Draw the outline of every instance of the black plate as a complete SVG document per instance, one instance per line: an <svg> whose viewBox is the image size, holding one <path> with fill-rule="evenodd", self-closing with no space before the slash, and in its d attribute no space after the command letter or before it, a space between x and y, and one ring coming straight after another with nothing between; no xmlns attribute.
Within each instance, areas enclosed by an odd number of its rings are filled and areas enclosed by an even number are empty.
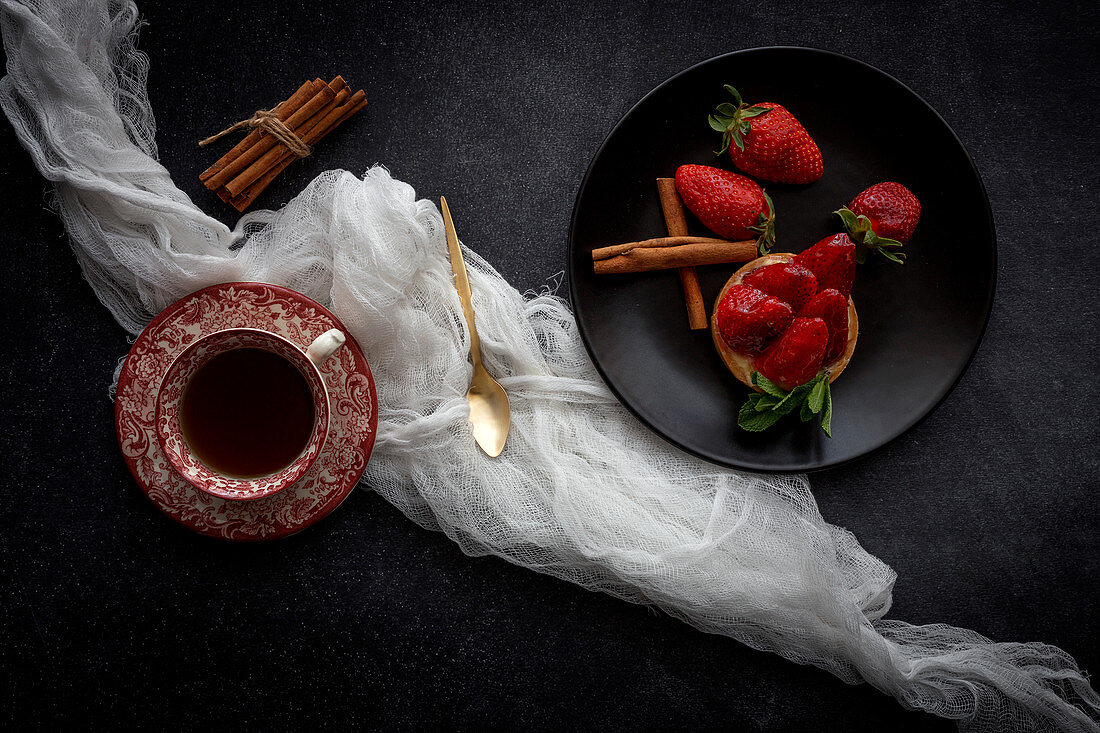
<svg viewBox="0 0 1100 733"><path fill-rule="evenodd" d="M614 128L593 159L577 196L570 233L570 291L581 334L597 367L618 398L654 431L686 451L720 464L753 471L792 472L828 468L862 456L896 438L929 414L956 385L979 345L993 301L996 267L996 244L992 215L981 178L958 137L928 104L898 80L861 62L830 52L796 46L744 50L708 60L673 77L643 98ZM858 270L852 295L860 317L859 341L851 363L833 386L833 438L826 438L816 426L787 417L766 433L749 434L736 427L736 413L749 391L729 374L712 346L709 330L689 331L678 275L673 271L596 278L589 253L595 247L665 234L655 180L688 162L734 169L727 156L713 156L719 136L708 129L706 117L716 104L727 100L722 84L736 85L747 101L774 101L784 105L801 121L822 149L825 177L806 187L763 183L776 204L778 251L800 251L841 227L833 212L870 184L894 179L914 190L924 210L903 267L875 258ZM699 268L701 286L710 312L716 295L736 266ZM707 233L688 215L693 233Z"/></svg>

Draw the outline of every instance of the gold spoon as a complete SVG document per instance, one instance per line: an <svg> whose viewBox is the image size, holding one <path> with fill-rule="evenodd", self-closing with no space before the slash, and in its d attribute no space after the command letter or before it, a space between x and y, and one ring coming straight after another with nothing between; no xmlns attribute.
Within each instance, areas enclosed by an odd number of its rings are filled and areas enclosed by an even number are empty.
<svg viewBox="0 0 1100 733"><path fill-rule="evenodd" d="M479 337L476 329L470 284L458 239L446 200L441 196L441 205L450 257L456 287L470 335L470 355L474 367L471 385L466 396L470 406L469 422L474 439L484 452L491 457L496 457L502 452L510 426L510 412L508 398L502 386L490 376L483 365Z"/></svg>

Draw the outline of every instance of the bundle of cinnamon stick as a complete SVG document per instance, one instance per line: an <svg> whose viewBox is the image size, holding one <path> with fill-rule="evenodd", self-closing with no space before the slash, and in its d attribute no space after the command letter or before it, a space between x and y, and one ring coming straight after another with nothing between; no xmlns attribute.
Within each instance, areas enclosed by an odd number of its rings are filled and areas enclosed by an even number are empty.
<svg viewBox="0 0 1100 733"><path fill-rule="evenodd" d="M250 206L259 194L295 159L309 154L310 147L366 105L364 90L353 92L340 75L327 84L319 78L305 83L289 98L270 110L261 110L253 116L200 143L204 145L235 129L246 127L253 128L240 142L200 176L206 187L216 192L220 198L241 211Z"/></svg>

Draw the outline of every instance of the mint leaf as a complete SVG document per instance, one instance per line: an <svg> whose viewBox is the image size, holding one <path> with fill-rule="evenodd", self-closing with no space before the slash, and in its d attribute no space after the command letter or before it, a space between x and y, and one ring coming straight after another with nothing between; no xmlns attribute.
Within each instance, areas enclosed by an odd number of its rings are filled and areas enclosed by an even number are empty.
<svg viewBox="0 0 1100 733"><path fill-rule="evenodd" d="M758 371L754 371L751 380L754 385L759 387L768 394L778 398L786 398L787 392L774 383Z"/></svg>
<svg viewBox="0 0 1100 733"><path fill-rule="evenodd" d="M794 388L773 410L784 416L799 408L804 401L807 394L811 388L810 383Z"/></svg>
<svg viewBox="0 0 1100 733"><path fill-rule="evenodd" d="M832 410L831 389L826 379L825 386L824 407L821 422L821 427L827 436L831 438L831 422Z"/></svg>
<svg viewBox="0 0 1100 733"><path fill-rule="evenodd" d="M797 400L791 398L794 393L790 392L772 409L782 415L786 415L797 406Z"/></svg>
<svg viewBox="0 0 1100 733"><path fill-rule="evenodd" d="M762 412L758 412L753 409L747 404L741 408L738 417L738 425L743 429L750 432L759 432L767 429L776 423L781 416L773 411Z"/></svg>
<svg viewBox="0 0 1100 733"><path fill-rule="evenodd" d="M787 392L759 372L752 372L751 382L764 392L751 392L737 414L737 425L751 433L758 433L769 428L785 415L791 415L797 408L803 423L808 423L819 413L822 417L822 428L827 436L832 438L833 392L829 387L827 370L819 373L813 379Z"/></svg>
<svg viewBox="0 0 1100 733"><path fill-rule="evenodd" d="M778 401L775 397L768 395L755 392L751 392L742 408L750 408L754 411L759 412L766 412L770 411Z"/></svg>
<svg viewBox="0 0 1100 733"><path fill-rule="evenodd" d="M823 405L828 382L827 378L816 382L811 390L805 403L809 410L815 414L821 411Z"/></svg>
<svg viewBox="0 0 1100 733"><path fill-rule="evenodd" d="M772 409L779 403L779 399L770 395L762 395L761 398L757 402L755 408L758 412L768 411Z"/></svg>
<svg viewBox="0 0 1100 733"><path fill-rule="evenodd" d="M832 406L829 373L825 371L820 372L811 380L787 392L759 372L753 371L751 383L765 392L751 392L738 413L738 425L743 429L753 432L763 431L776 423L780 418L797 410L802 421L809 422L817 413L822 415L821 426L827 436L831 437L831 422Z"/></svg>

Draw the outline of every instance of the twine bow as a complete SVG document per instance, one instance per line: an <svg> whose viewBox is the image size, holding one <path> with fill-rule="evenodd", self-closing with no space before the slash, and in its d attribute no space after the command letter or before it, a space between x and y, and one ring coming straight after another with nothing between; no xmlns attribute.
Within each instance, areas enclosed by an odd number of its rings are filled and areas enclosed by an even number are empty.
<svg viewBox="0 0 1100 733"><path fill-rule="evenodd" d="M236 122L229 127L199 142L200 147L205 146L236 130L245 128L258 129L265 131L273 136L299 157L305 157L311 154L311 148L307 145L288 127L283 122L275 111L277 107L271 110L258 109L250 118Z"/></svg>

